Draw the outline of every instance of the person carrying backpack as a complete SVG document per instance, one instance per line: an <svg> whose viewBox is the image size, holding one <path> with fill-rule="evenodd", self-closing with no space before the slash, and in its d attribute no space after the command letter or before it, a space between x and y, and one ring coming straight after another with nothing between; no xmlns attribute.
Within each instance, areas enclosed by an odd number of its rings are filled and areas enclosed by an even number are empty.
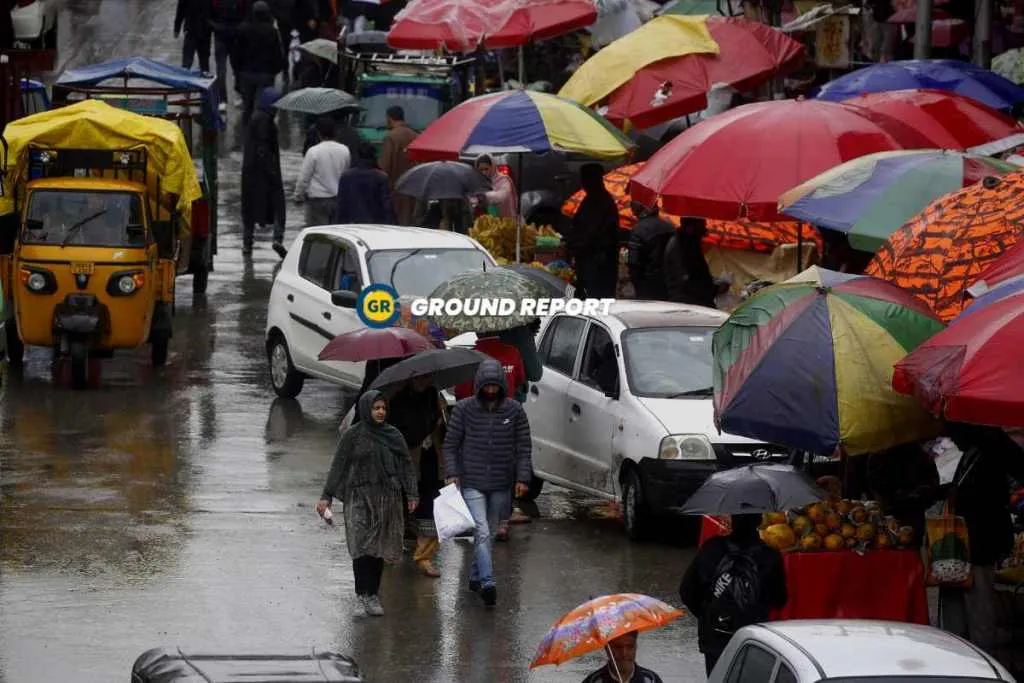
<svg viewBox="0 0 1024 683"><path fill-rule="evenodd" d="M679 590L680 598L698 620L698 645L705 657L706 669L709 676L731 637L739 628L769 620L771 610L783 608L789 598L781 553L763 542L759 537L760 514L732 515L732 530L731 535L711 538L703 544L683 577Z"/></svg>

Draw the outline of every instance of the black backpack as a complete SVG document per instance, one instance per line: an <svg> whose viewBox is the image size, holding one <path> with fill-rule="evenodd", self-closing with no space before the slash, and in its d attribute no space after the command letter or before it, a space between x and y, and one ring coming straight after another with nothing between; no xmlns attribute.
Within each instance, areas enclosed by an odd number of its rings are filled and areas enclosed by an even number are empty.
<svg viewBox="0 0 1024 683"><path fill-rule="evenodd" d="M715 571L710 588L710 598L706 607L704 617L712 631L729 637L741 627L762 621L764 617L763 599L759 568L753 556L756 547L745 550L729 541L725 557L719 563Z"/></svg>

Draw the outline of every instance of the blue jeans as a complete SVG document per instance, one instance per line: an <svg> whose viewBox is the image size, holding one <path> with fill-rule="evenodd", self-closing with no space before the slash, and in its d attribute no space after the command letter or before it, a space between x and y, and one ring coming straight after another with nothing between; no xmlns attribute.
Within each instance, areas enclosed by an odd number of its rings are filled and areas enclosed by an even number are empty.
<svg viewBox="0 0 1024 683"><path fill-rule="evenodd" d="M474 542L474 561L470 576L471 581L479 581L482 587L491 587L495 585L493 574L492 552L493 542L492 529L497 531L499 519L510 504L511 494L509 489L493 491L481 491L464 487L462 494L475 523Z"/></svg>

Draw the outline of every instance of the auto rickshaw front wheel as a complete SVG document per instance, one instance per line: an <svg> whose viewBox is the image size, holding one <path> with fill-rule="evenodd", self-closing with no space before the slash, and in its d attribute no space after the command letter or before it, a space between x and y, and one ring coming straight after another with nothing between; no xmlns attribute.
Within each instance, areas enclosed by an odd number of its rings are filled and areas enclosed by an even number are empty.
<svg viewBox="0 0 1024 683"><path fill-rule="evenodd" d="M80 390L88 388L89 384L89 357L88 346L85 341L72 341L69 345L69 353L71 368L71 380L72 388Z"/></svg>
<svg viewBox="0 0 1024 683"><path fill-rule="evenodd" d="M12 320L5 325L6 341L6 349L8 362L13 365L19 365L23 362L24 352L24 345L20 338L14 321Z"/></svg>

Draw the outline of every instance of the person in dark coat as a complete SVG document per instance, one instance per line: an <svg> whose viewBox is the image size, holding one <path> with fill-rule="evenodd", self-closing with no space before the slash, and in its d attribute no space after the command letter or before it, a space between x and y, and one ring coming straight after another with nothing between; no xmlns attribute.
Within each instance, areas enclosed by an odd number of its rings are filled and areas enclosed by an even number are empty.
<svg viewBox="0 0 1024 683"><path fill-rule="evenodd" d="M636 299L667 300L668 294L665 283L664 264L664 257L667 244L675 233L675 228L670 222L662 218L657 207L647 207L637 202L632 202L631 209L638 221L631 231L628 246L628 259L627 263L631 281L634 287Z"/></svg>
<svg viewBox="0 0 1024 683"><path fill-rule="evenodd" d="M506 373L498 360L488 359L479 364L474 384L475 394L458 402L452 412L443 448L447 482L458 485L475 523L474 540L474 560L470 578L470 590L479 591L485 606L495 606L497 594L492 563L492 530L497 528L500 517L509 505L510 489L515 485L515 494L521 496L527 494L533 471L531 458L532 450L529 422L522 405L506 396Z"/></svg>
<svg viewBox="0 0 1024 683"><path fill-rule="evenodd" d="M600 298L611 298L615 296L618 277L619 223L618 209L614 199L603 183L603 168L598 164L586 164L580 168L581 185L586 194L571 222L571 227L564 239L568 255L573 262L579 284L587 297Z"/></svg>
<svg viewBox="0 0 1024 683"><path fill-rule="evenodd" d="M948 422L947 429L950 437L963 454L953 478L950 500L953 513L964 518L967 526L970 554L972 586L968 589L940 586L942 628L966 638L986 652L994 653L996 644L996 610L995 575L998 563L1012 553L1014 541L1009 505L1010 476L1024 482L1024 450L1001 428Z"/></svg>
<svg viewBox="0 0 1024 683"><path fill-rule="evenodd" d="M234 89L241 95L241 85L238 77L239 71L235 53L235 44L239 28L247 16L250 0L205 0L207 4L205 13L212 31L217 83L221 111L226 110L227 102L227 69L230 62L235 78Z"/></svg>
<svg viewBox="0 0 1024 683"><path fill-rule="evenodd" d="M235 52L240 71L238 75L241 85L243 104L242 122L247 124L253 111L258 93L263 89L274 85L277 75L283 70L285 62L277 31L274 27L274 19L269 6L264 0L257 0L253 5L250 19L241 26L235 44Z"/></svg>
<svg viewBox="0 0 1024 683"><path fill-rule="evenodd" d="M669 301L714 308L718 288L713 279L702 251L702 239L706 233L706 225L704 219L687 217L682 219L679 227L666 246L664 260L664 277Z"/></svg>
<svg viewBox="0 0 1024 683"><path fill-rule="evenodd" d="M184 30L184 36L182 48L182 67L190 70L197 56L199 69L204 74L210 73L211 31L208 14L209 7L206 0L178 0L174 24L174 37L177 38Z"/></svg>
<svg viewBox="0 0 1024 683"><path fill-rule="evenodd" d="M281 173L278 131L275 119L276 111L272 105L281 96L278 91L268 88L261 92L258 110L253 115L246 129L243 153L241 195L243 234L243 255L252 254L255 226L258 222L262 225L273 224L273 241L279 245L283 242L285 227L285 197Z"/></svg>
<svg viewBox="0 0 1024 683"><path fill-rule="evenodd" d="M771 610L784 608L789 598L783 559L779 551L769 546L760 539L759 530L762 514L732 515L732 532L727 536L720 536L709 539L702 545L685 573L679 588L680 599L698 620L698 648L705 655L706 671L709 676L732 635L716 627L709 618L709 608L720 590L719 586L726 575L721 573L722 562L733 553L741 553L753 561L760 586L759 594L761 602L752 609L747 623L729 624L732 629L769 620Z"/></svg>
<svg viewBox="0 0 1024 683"><path fill-rule="evenodd" d="M346 146L349 150L351 160L355 159L358 153L359 146L362 142L357 130L349 123L351 116L351 110L340 110L326 115L334 120L334 140ZM317 130L317 121L320 117L309 115L306 119L306 134L303 147L303 156L313 146L322 141Z"/></svg>
<svg viewBox="0 0 1024 683"><path fill-rule="evenodd" d="M925 513L939 498L939 474L933 458L916 443L898 446L882 452L871 454L867 462L867 480L874 499L878 500L884 513L895 517L900 525L914 528L914 547L919 547L925 535Z"/></svg>
<svg viewBox="0 0 1024 683"><path fill-rule="evenodd" d="M351 166L340 176L337 203L334 219L337 223L395 224L396 220L387 176L376 164L376 152L370 143L365 142L360 144L359 151Z"/></svg>

